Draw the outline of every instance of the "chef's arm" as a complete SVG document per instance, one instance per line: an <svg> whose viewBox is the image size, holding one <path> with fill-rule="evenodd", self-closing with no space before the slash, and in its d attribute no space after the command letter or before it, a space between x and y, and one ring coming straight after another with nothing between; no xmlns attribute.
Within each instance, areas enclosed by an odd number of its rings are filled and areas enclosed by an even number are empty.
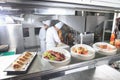
<svg viewBox="0 0 120 80"><path fill-rule="evenodd" d="M59 47L64 45L64 43L62 43L58 35L55 35L54 37L56 42L57 42L56 48L57 47Z"/></svg>
<svg viewBox="0 0 120 80"><path fill-rule="evenodd" d="M57 33L57 31L54 35L55 42L59 43L57 44L62 44L62 43Z"/></svg>

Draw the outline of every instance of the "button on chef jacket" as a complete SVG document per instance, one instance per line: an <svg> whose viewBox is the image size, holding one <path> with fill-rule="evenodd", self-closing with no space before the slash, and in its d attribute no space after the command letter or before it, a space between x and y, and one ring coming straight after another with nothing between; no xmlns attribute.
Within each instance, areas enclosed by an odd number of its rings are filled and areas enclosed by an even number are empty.
<svg viewBox="0 0 120 80"><path fill-rule="evenodd" d="M47 50L52 48L55 47L56 47L56 43L61 43L60 39L57 32L53 26L49 28L48 27L46 34L46 46Z"/></svg>

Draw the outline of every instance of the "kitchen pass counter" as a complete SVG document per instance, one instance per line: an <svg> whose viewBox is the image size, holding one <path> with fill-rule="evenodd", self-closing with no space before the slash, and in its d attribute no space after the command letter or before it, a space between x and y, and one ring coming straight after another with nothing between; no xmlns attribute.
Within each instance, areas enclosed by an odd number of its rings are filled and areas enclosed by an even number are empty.
<svg viewBox="0 0 120 80"><path fill-rule="evenodd" d="M32 73L34 74L35 73L47 70L55 68L53 66L49 65L49 64L44 62L43 64L41 61L41 57L38 55L36 55L35 59L33 61L30 66L30 67L27 72L26 74L12 75L7 75L7 72L4 72L5 69L13 62L14 62L15 59L21 55L22 54L16 54L16 55L2 56L0 56L0 80L3 79L9 79L7 80L11 79L15 80L17 79L13 79L14 77L19 79L19 77L23 79L26 79L22 76L28 75Z"/></svg>
<svg viewBox="0 0 120 80"><path fill-rule="evenodd" d="M93 69L89 69L84 71L72 73L61 77L50 79L51 80L120 80L120 72L114 69L107 65L102 65L100 66L99 66Z"/></svg>
<svg viewBox="0 0 120 80"><path fill-rule="evenodd" d="M120 72L119 72L116 70L107 65L102 65L100 66L95 67L97 68L91 69L85 69L85 70L80 72L80 69L82 68L80 68L75 72L74 68L73 70L71 70L65 71L65 72L64 76L59 77L51 79L50 77L50 80L120 80ZM7 66L11 64L19 55L20 57L20 54L17 55L5 56L0 57L0 80L3 79L10 79L10 78L14 80L15 80L14 77L16 77L16 79L26 79L27 75L28 77L28 78L32 76L33 77L38 76L36 77L40 77L41 75L41 73L39 74L37 74L38 72L45 72L45 70L48 70L56 68L54 67L49 64L45 62L43 62L42 63L41 58L38 54L35 59L31 65L30 68L26 74L16 75L7 75L7 73L5 72L3 72ZM45 80L44 77L43 80ZM42 79L37 79L40 80Z"/></svg>
<svg viewBox="0 0 120 80"><path fill-rule="evenodd" d="M20 57L19 53L18 55L14 55L6 56L0 56L0 79L4 79L15 76L16 75L7 75L7 73L3 71L7 68L5 67L8 67L19 55Z"/></svg>

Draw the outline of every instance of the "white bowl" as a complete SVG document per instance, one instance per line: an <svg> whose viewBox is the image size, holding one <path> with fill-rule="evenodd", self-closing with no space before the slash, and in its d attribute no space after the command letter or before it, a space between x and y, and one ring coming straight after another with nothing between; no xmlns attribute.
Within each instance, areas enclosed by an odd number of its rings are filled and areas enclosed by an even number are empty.
<svg viewBox="0 0 120 80"><path fill-rule="evenodd" d="M103 55L113 55L117 53L117 48L114 46L108 43L104 42L98 42L94 44L93 45L93 49L94 47L95 51ZM99 45L106 45L111 47L112 49L113 47L113 50L103 49L102 50L99 46L98 48Z"/></svg>
<svg viewBox="0 0 120 80"><path fill-rule="evenodd" d="M77 44L71 47L71 55L75 58L82 60L89 60L94 58L95 56L95 50L91 47L85 44L80 45L82 44ZM79 54L72 51L74 47L81 47L79 46L84 47L88 50L88 54L84 55L85 54Z"/></svg>
<svg viewBox="0 0 120 80"><path fill-rule="evenodd" d="M67 50L60 48L53 48L48 50L52 50L57 52L61 52L59 53L64 54L65 58L65 60L61 61L55 61L44 58L43 54L44 55L43 53L42 57L42 60L44 60L48 62L52 65L57 67L66 65L70 63L71 59L71 55Z"/></svg>

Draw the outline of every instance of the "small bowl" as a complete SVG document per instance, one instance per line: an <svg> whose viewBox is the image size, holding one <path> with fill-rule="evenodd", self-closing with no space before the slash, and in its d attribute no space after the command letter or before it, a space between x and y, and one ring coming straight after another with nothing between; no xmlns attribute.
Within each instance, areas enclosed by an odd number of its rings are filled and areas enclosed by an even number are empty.
<svg viewBox="0 0 120 80"><path fill-rule="evenodd" d="M44 60L48 62L52 65L56 67L64 66L70 63L71 59L71 55L67 50L60 48L53 48L48 50L52 50L57 52L61 52L59 53L64 54L65 58L65 60L61 61L55 61L44 58L44 52L42 55L42 60Z"/></svg>
<svg viewBox="0 0 120 80"><path fill-rule="evenodd" d="M71 47L71 53L72 57L82 60L89 60L94 58L95 56L95 50L91 47L85 44L77 44ZM79 54L72 51L74 47L75 48L76 47L83 47L87 49L88 51L88 53L86 54Z"/></svg>
<svg viewBox="0 0 120 80"><path fill-rule="evenodd" d="M98 42L94 44L93 45L93 49L94 47L95 51L103 55L113 55L117 53L117 48L114 46L108 43L104 42ZM106 45L112 48L113 48L113 50L103 49L102 50L99 46L98 48L99 45Z"/></svg>

